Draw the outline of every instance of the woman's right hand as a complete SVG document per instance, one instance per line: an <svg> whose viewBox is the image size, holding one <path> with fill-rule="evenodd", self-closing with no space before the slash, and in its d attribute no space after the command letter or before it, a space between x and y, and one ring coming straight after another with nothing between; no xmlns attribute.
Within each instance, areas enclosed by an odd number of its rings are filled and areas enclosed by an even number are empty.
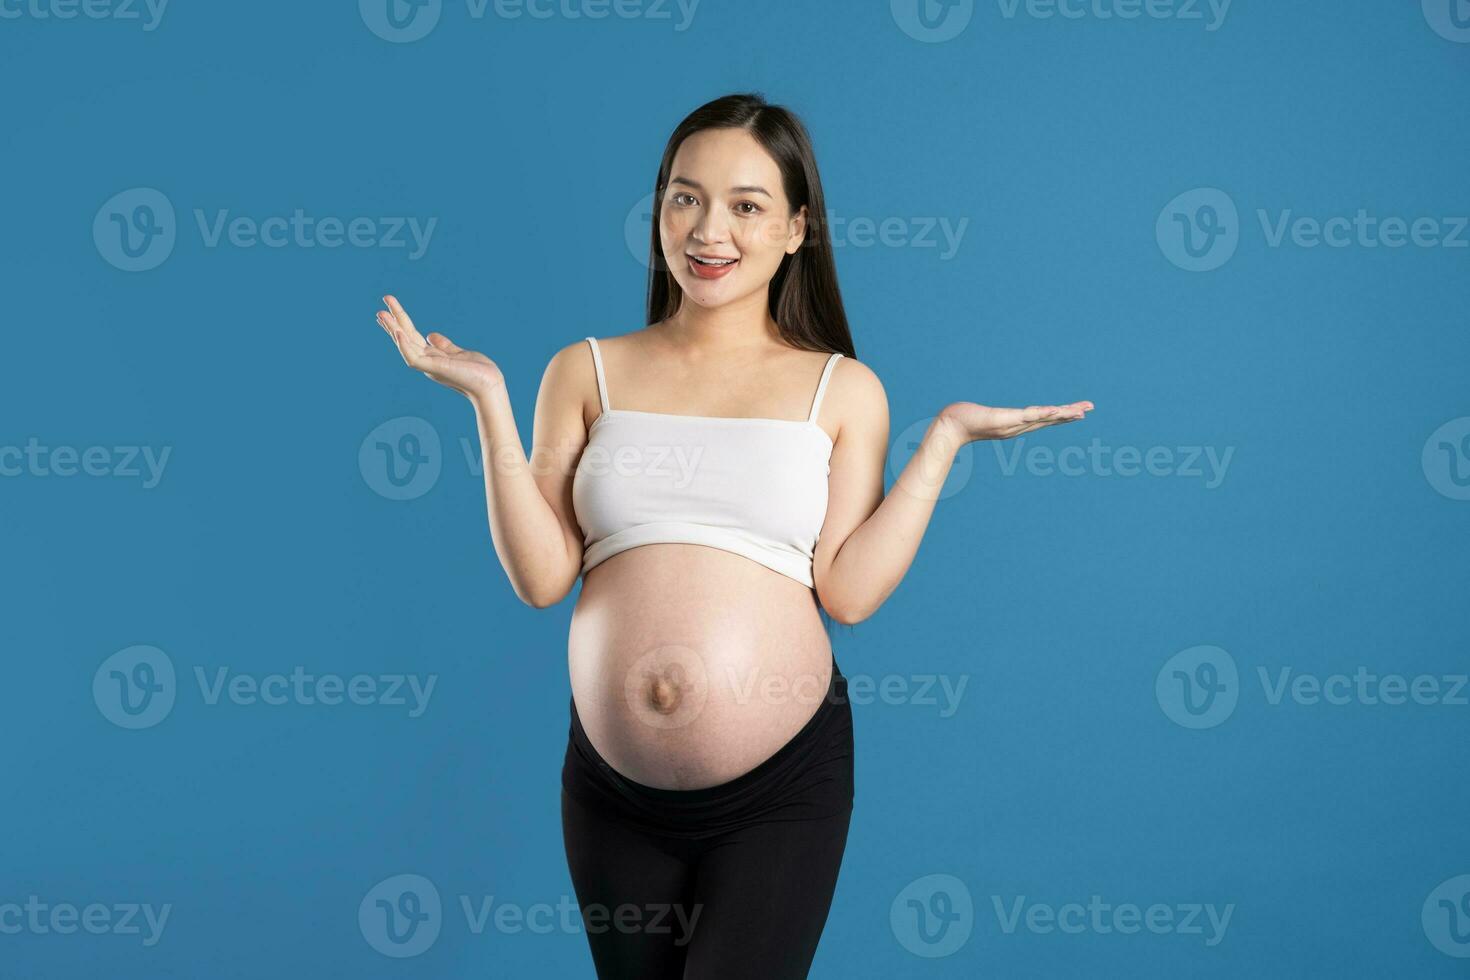
<svg viewBox="0 0 1470 980"><path fill-rule="evenodd" d="M498 366L483 354L461 348L440 333L432 332L425 338L419 334L406 312L392 295L382 297L388 309L378 311L377 322L393 339L406 364L439 383L458 391L471 399L483 397L503 384L503 376Z"/></svg>

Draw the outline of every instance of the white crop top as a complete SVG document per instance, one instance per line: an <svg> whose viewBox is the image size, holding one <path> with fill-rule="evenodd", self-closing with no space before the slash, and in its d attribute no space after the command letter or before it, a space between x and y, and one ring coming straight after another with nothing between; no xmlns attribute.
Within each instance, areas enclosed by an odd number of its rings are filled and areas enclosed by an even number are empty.
<svg viewBox="0 0 1470 980"><path fill-rule="evenodd" d="M602 412L589 428L588 441L574 475L572 494L575 514L584 534L583 574L606 559L628 549L654 543L695 543L739 554L813 588L812 557L826 514L832 440L816 421L827 383L840 352L833 353L824 367L807 420L695 416L611 409L597 339L588 336L595 368Z"/></svg>

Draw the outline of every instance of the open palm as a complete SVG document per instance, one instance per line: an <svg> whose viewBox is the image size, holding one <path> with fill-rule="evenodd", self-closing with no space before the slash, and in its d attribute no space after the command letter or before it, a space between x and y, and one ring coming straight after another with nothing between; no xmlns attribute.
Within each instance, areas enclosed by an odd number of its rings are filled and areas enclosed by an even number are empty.
<svg viewBox="0 0 1470 980"><path fill-rule="evenodd" d="M965 441L1008 439L1043 427L1063 424L1084 418L1087 412L1095 407L1091 401L1078 401L1065 406L1047 405L1018 408L992 407L970 402L956 402L945 407L939 416Z"/></svg>
<svg viewBox="0 0 1470 980"><path fill-rule="evenodd" d="M503 376L498 366L484 354L461 348L441 333L431 332L426 338L419 333L406 312L392 295L382 297L389 309L378 311L377 322L393 339L405 363L441 384L459 391L469 397L479 397L503 384Z"/></svg>

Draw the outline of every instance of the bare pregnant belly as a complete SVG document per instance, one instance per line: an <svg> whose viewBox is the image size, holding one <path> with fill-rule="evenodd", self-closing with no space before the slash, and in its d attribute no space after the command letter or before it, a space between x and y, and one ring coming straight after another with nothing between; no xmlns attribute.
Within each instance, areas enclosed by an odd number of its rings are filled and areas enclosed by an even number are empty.
<svg viewBox="0 0 1470 980"><path fill-rule="evenodd" d="M831 678L832 654L812 589L749 559L710 547L669 543L635 547L602 562L587 574L569 626L569 674L577 713L591 743L612 767L632 781L663 789L699 789L727 782L755 768L790 740L816 712Z"/></svg>

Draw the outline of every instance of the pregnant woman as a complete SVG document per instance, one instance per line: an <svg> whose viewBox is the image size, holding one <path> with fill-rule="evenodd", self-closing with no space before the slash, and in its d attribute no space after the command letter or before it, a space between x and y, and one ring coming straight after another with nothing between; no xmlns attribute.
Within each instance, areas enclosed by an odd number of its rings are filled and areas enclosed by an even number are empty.
<svg viewBox="0 0 1470 980"><path fill-rule="evenodd" d="M550 359L537 394L531 458L526 457L499 366L439 333L422 334L391 295L377 317L408 365L468 397L476 409L493 546L518 597L539 609L560 602L582 578L569 630L570 726L562 773L561 813L566 854L598 978L709 980L805 978L828 914L845 846L854 797L852 717L822 615L850 625L869 617L898 585L913 559L957 449L969 441L1006 438L1084 417L1092 402L1009 410L960 401L944 406L886 497L883 478L889 432L885 391L873 371L856 358L839 292L818 171L808 134L794 114L755 95L731 95L701 106L678 125L663 151L654 190L647 327L620 335L569 342Z"/></svg>

